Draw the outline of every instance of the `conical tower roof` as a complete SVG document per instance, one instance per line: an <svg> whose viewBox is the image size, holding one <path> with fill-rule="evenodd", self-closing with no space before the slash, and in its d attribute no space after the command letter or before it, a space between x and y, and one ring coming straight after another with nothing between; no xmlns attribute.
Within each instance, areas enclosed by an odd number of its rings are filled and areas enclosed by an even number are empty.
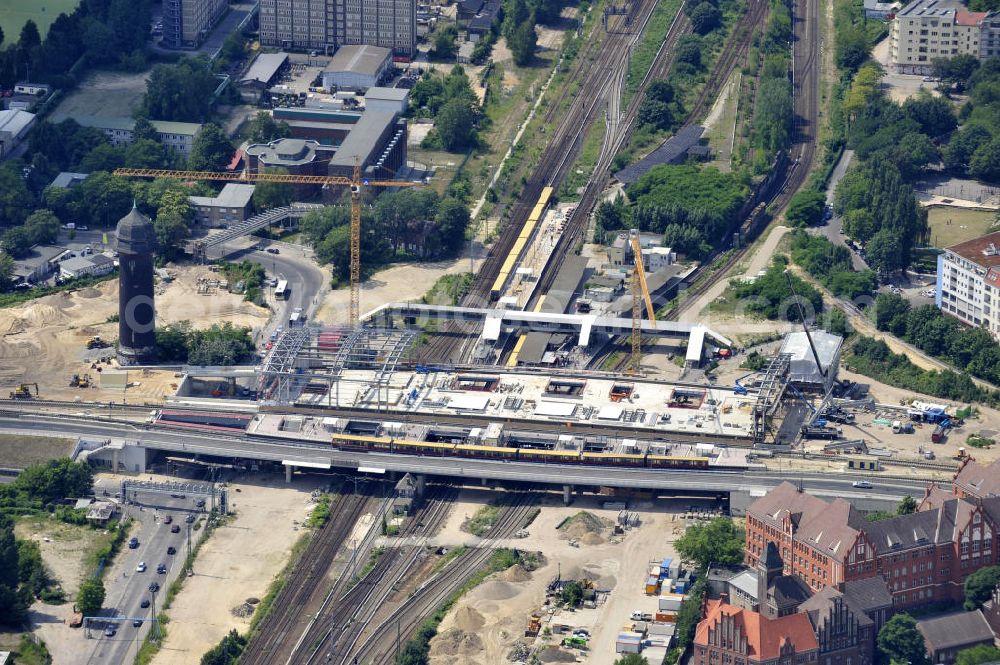
<svg viewBox="0 0 1000 665"><path fill-rule="evenodd" d="M118 222L115 235L114 249L121 253L136 254L153 253L156 248L156 237L152 221L139 210L134 203L131 211Z"/></svg>

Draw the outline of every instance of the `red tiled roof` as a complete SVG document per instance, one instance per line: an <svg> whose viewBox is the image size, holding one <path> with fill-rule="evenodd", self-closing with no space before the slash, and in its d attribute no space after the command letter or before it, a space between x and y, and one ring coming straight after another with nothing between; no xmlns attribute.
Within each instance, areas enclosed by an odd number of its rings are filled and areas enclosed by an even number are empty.
<svg viewBox="0 0 1000 665"><path fill-rule="evenodd" d="M956 11L955 22L956 25L971 26L977 26L981 20L986 17L987 13L985 12L971 12L960 10Z"/></svg>
<svg viewBox="0 0 1000 665"><path fill-rule="evenodd" d="M749 659L760 661L777 659L784 645L791 643L797 653L801 653L818 649L818 643L807 613L797 613L774 619L763 617L759 613L732 606L720 600L711 600L706 602L706 616L698 625L695 638L695 643L702 646L708 646L709 631L714 629L723 616L731 616L746 637L749 651Z"/></svg>
<svg viewBox="0 0 1000 665"><path fill-rule="evenodd" d="M992 255L983 254L991 245L1000 250L1000 232L995 232L948 247L947 250L981 266L988 267L1000 267L1000 251Z"/></svg>
<svg viewBox="0 0 1000 665"><path fill-rule="evenodd" d="M1000 288L1000 272L995 268L990 268L987 273L985 280L990 285L997 288Z"/></svg>

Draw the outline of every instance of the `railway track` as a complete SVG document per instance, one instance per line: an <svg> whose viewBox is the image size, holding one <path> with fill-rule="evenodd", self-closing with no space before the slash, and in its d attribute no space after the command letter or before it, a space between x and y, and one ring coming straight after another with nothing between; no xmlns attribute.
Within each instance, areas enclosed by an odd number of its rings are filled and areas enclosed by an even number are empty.
<svg viewBox="0 0 1000 665"><path fill-rule="evenodd" d="M477 574L491 557L494 546L499 539L511 537L516 531L524 527L533 510L533 495L529 493L519 493L513 496L511 503L503 512L491 531L490 537L484 540L479 547L467 550L453 560L434 577L426 582L408 597L405 602L376 625L370 625L361 634L354 649L344 654L336 665L352 665L359 662L368 665L391 665L394 659L395 648L397 644L401 646L412 636L425 620L445 604L457 591Z"/></svg>
<svg viewBox="0 0 1000 665"><path fill-rule="evenodd" d="M327 524L317 532L299 559L294 565L287 581L275 598L269 614L261 623L257 634L252 638L240 660L241 665L273 665L283 659L282 654L290 653L301 633L300 625L308 620L308 613L320 603L327 586L324 581L330 566L359 518L370 504L372 498L368 493L370 486L366 483L365 494L339 494L331 507L334 512Z"/></svg>
<svg viewBox="0 0 1000 665"><path fill-rule="evenodd" d="M448 512L458 492L457 488L435 486L430 490L427 504L410 519L400 535L404 537L420 536L417 544L403 548L392 548L379 557L374 567L351 588L331 599L317 614L317 619L300 641L300 647L289 658L288 662L309 665L316 663L327 663L348 652L358 640L360 634L419 560L426 539L437 531L447 518Z"/></svg>
<svg viewBox="0 0 1000 665"><path fill-rule="evenodd" d="M639 0L634 18L635 32L609 34L598 47L596 40L588 40L579 54L558 98L547 109L543 118L549 125L562 114L562 119L512 209L508 224L494 243L461 304L474 307L489 306L491 288L522 227L545 186L559 187L580 152L589 127L606 106L606 96L615 79L627 65L627 55L631 45L646 27L657 0ZM466 356L469 343L474 336L461 334L456 325L450 322L442 331L447 335L439 335L422 349L422 357L429 362L440 362L459 356ZM571 90L578 84L578 92L565 112L562 108Z"/></svg>

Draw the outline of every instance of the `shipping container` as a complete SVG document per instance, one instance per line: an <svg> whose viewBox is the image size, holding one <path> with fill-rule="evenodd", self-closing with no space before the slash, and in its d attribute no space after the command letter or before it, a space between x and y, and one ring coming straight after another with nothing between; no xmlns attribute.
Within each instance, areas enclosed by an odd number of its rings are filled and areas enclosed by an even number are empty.
<svg viewBox="0 0 1000 665"><path fill-rule="evenodd" d="M657 612L654 616L655 622L662 624L670 623L671 624L676 622L677 613L668 612Z"/></svg>
<svg viewBox="0 0 1000 665"><path fill-rule="evenodd" d="M656 595L659 591L660 585L659 580L656 576L651 576L647 578L645 589L645 593L648 595Z"/></svg>
<svg viewBox="0 0 1000 665"><path fill-rule="evenodd" d="M679 611L685 595L678 593L662 593L660 597L658 606L660 611L664 611L675 612Z"/></svg>

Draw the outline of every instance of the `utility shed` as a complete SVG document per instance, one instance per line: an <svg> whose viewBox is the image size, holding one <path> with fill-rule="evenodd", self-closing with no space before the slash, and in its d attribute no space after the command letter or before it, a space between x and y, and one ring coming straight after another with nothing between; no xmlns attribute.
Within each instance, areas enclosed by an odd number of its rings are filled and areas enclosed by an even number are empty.
<svg viewBox="0 0 1000 665"><path fill-rule="evenodd" d="M802 388L825 392L829 390L836 377L842 350L843 338L821 330L809 332L808 338L805 332L790 333L785 339L780 350L781 354L790 355L789 380ZM809 343L810 336L822 367L817 367L815 357Z"/></svg>

